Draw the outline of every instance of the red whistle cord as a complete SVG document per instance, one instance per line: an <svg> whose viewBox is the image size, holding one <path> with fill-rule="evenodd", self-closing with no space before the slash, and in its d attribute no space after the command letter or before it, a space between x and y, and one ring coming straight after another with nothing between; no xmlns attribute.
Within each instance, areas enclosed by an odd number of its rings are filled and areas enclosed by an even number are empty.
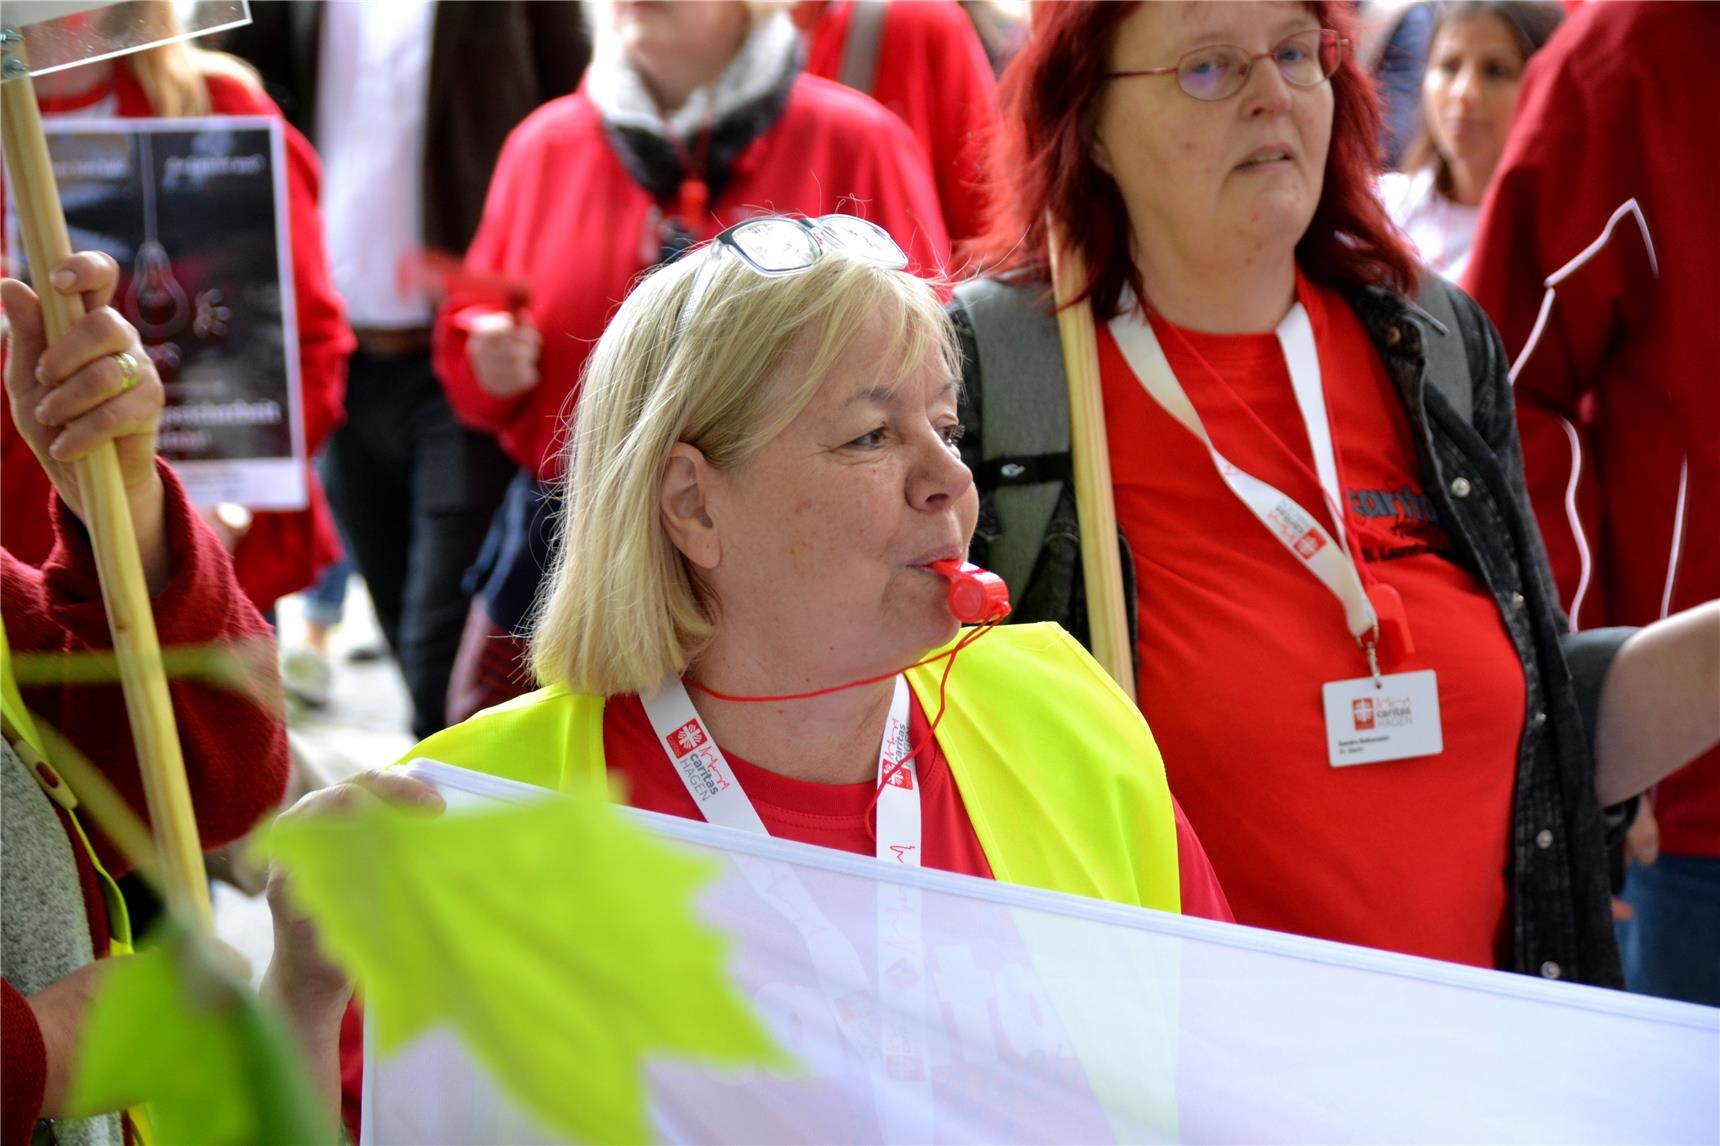
<svg viewBox="0 0 1720 1146"><path fill-rule="evenodd" d="M687 686L715 699L740 703L767 703L811 699L891 679L903 672L942 660L946 662L940 679L937 706L924 736L899 760L892 762L885 770L865 812L868 837L876 841L875 808L884 788L909 761L916 759L932 740L946 708L947 682L957 654L994 628L1002 621L1002 616L989 619L971 628L949 649L904 668L828 687L800 693L771 696L742 696L719 693L690 678L683 678Z"/></svg>

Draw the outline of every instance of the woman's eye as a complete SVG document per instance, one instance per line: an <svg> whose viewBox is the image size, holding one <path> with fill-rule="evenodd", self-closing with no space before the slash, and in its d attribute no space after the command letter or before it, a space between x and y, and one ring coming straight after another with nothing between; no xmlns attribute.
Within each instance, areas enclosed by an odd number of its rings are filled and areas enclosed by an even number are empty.
<svg viewBox="0 0 1720 1146"><path fill-rule="evenodd" d="M1279 48L1276 53L1277 62L1281 64L1293 64L1301 62L1308 57L1309 53L1304 47L1298 44L1288 44Z"/></svg>
<svg viewBox="0 0 1720 1146"><path fill-rule="evenodd" d="M885 427L880 426L846 443L849 447L866 449L875 448L882 445L887 432Z"/></svg>
<svg viewBox="0 0 1720 1146"><path fill-rule="evenodd" d="M1182 71L1193 76L1206 77L1221 75L1231 67L1231 60L1227 54L1219 53L1210 55L1189 57L1183 62Z"/></svg>
<svg viewBox="0 0 1720 1146"><path fill-rule="evenodd" d="M953 447L961 442L965 434L965 426L959 422L940 429L939 433L947 445Z"/></svg>

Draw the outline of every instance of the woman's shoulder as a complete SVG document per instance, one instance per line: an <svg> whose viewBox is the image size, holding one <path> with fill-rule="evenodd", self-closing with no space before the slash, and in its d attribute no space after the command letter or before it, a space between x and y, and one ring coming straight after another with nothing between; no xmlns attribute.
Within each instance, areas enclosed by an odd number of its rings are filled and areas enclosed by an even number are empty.
<svg viewBox="0 0 1720 1146"><path fill-rule="evenodd" d="M570 754L579 744L600 743L603 698L569 691L562 685L545 687L476 714L419 742L399 763L421 757L494 776L556 789L569 769Z"/></svg>
<svg viewBox="0 0 1720 1146"><path fill-rule="evenodd" d="M280 109L255 80L247 79L246 74L239 70L245 66L234 61L233 70L205 70L203 78L209 95L211 112L218 115L259 115L282 116Z"/></svg>
<svg viewBox="0 0 1720 1146"><path fill-rule="evenodd" d="M578 90L552 99L540 105L518 123L511 135L522 138L552 138L600 127L601 119L596 107L587 95L583 85Z"/></svg>
<svg viewBox="0 0 1720 1146"><path fill-rule="evenodd" d="M903 121L872 97L831 80L804 73L795 79L782 123L790 127L813 123L820 132L837 136L847 145L858 143L874 149L896 149L904 139L917 149L919 144Z"/></svg>

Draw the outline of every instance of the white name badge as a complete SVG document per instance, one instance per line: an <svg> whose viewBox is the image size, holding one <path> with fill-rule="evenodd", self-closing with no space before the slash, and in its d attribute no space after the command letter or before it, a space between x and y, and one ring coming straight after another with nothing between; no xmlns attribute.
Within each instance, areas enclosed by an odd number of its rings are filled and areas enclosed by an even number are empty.
<svg viewBox="0 0 1720 1146"><path fill-rule="evenodd" d="M1322 688L1330 765L1341 767L1436 755L1444 749L1436 677L1432 669L1326 683Z"/></svg>

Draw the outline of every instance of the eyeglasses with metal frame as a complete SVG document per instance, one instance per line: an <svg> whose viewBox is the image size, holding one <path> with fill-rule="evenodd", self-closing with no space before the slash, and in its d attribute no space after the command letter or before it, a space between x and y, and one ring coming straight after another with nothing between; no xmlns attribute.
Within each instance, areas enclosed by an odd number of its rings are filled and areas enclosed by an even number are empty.
<svg viewBox="0 0 1720 1146"><path fill-rule="evenodd" d="M1238 46L1224 44L1206 45L1187 52L1173 66L1105 72L1106 79L1175 75L1182 92L1204 102L1224 100L1242 91L1257 60L1271 58L1285 82L1293 87L1312 88L1326 81L1337 71L1351 42L1334 30L1322 28L1295 33L1265 53L1250 53Z"/></svg>

